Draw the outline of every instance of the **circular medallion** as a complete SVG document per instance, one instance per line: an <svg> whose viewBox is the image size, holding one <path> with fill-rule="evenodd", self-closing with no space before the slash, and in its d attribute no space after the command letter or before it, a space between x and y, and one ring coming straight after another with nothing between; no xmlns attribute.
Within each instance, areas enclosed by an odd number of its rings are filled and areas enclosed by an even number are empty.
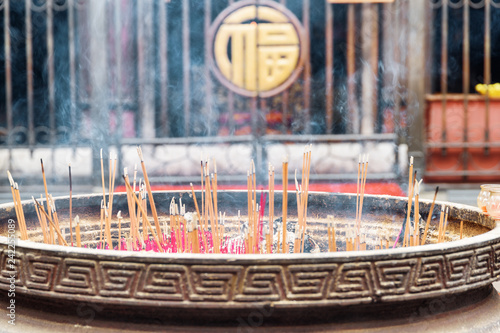
<svg viewBox="0 0 500 333"><path fill-rule="evenodd" d="M305 39L303 29L298 19L286 7L271 1L252 1L239 1L228 7L216 18L209 31L208 43L211 66L215 75L226 87L239 94L250 97L269 97L280 93L293 83L301 72L305 54Z"/></svg>

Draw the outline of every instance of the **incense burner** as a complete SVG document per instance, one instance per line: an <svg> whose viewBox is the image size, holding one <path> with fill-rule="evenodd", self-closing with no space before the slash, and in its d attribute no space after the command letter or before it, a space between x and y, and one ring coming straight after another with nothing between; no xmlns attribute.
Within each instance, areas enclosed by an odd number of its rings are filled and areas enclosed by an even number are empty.
<svg viewBox="0 0 500 333"><path fill-rule="evenodd" d="M248 318L256 313L268 323L311 323L380 317L410 318L416 310L433 300L440 299L448 307L464 306L491 296L491 285L500 275L500 230L493 219L474 207L438 202L450 206L449 239L458 239L450 242L403 248L308 254L267 254L239 255L217 254L174 254L102 250L51 245L30 241L16 241L14 268L9 264L8 219L16 219L13 204L0 205L0 289L9 291L11 274L15 271L16 297L32 308L56 311L72 316L78 315L82 305L94 307L96 316L113 323L116 319L130 321L155 319L161 323L176 323L187 320L191 323L238 326L238 318ZM390 233L395 238L405 218L407 198L366 195L364 200L363 230L371 244L378 244L377 235ZM310 193L308 227L318 235L326 232L325 220L335 214L335 219L355 218L356 196L347 194ZM73 216L79 214L83 219L94 217L95 223L82 224L83 243L91 244L98 220L101 195L73 196ZM221 191L218 198L219 208L231 217L246 208L247 192ZM188 211L194 211L194 206L188 192L154 192L159 216L167 214L172 197L182 197ZM32 202L23 202L30 238L35 239L40 232L35 224L37 220ZM69 200L65 197L55 199L61 221L67 220ZM115 194L114 203L116 210L127 211L126 194ZM337 243L340 249L349 223L337 223ZM420 209L422 217L427 217L431 202L422 199ZM288 197L289 216L296 214L296 203L293 196ZM459 221L464 221L464 239L458 240ZM277 192L275 202L276 212L281 208L281 193ZM70 234L67 224L63 224L67 242ZM437 223L434 218L431 227L431 238ZM1 297L6 300L6 292Z"/></svg>

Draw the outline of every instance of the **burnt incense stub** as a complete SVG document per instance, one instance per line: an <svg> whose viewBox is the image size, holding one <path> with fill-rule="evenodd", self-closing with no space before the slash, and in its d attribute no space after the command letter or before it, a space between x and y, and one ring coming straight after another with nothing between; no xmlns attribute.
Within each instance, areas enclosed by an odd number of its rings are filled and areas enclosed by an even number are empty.
<svg viewBox="0 0 500 333"><path fill-rule="evenodd" d="M155 317L160 314L172 319L184 318L221 320L229 315L250 313L256 306L273 307L270 317L284 318L301 310L335 313L375 312L395 304L407 304L449 295L456 297L486 288L500 276L500 231L492 219L473 207L452 205L450 216L450 239L455 239L460 221L464 221L467 238L444 243L393 249L326 253L241 255L227 254L182 254L101 250L50 245L29 241L17 241L15 269L7 265L8 247L5 222L16 215L11 205L1 205L0 215L4 223L0 240L0 289L9 290L11 273L16 274L16 294L34 305L48 302L70 307L79 301L104 307L103 316L130 312L139 317ZM333 213L341 221L355 212L355 195L310 193L308 226L319 247L324 251L325 222ZM368 243L376 243L374 235L401 229L406 202L404 198L381 196L365 196L365 208L370 220L362 219ZM98 217L101 195L73 197L73 215L79 214L89 221L91 216ZM246 207L246 192L224 191L219 194L219 208L236 217L237 210ZM155 197L159 215L163 216L172 197L179 197L180 193L156 192ZM28 204L24 204L29 234L35 236L37 232L33 208ZM92 244L93 227L99 220L82 225L85 243ZM117 194L114 198L117 212L128 204L125 195ZM68 198L58 198L56 202L63 221ZM420 213L427 217L430 202L422 201ZM339 221L337 244L342 248L342 228ZM190 211L190 201L185 194L183 200ZM290 195L288 207L294 208L293 199ZM381 221L381 216L391 216L390 221ZM277 194L276 208L281 205Z"/></svg>

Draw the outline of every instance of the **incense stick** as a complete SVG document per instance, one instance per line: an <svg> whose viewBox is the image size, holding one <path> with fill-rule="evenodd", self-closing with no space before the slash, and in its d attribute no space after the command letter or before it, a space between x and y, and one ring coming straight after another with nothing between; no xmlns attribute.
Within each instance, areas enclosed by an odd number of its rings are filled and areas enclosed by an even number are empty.
<svg viewBox="0 0 500 333"><path fill-rule="evenodd" d="M138 154L141 161L141 165L143 173L144 179L144 180L148 194L150 206L152 212L155 225L156 229L159 239L162 239L162 234L157 214L156 206L154 200L152 192L147 173L146 169L143 155L142 150L140 146L138 146L137 149ZM160 243L161 245L161 240Z"/></svg>
<svg viewBox="0 0 500 333"><path fill-rule="evenodd" d="M283 227L282 236L283 240L282 245L282 253L288 253L287 248L287 215L288 193L288 160L286 156L282 164L282 182L283 190L282 195L283 199L282 206L282 219Z"/></svg>
<svg viewBox="0 0 500 333"><path fill-rule="evenodd" d="M34 197L32 196L33 201L35 208L36 213L42 230L43 235L44 243L47 244L49 243L46 224L45 226L44 221L46 220L42 220L42 216L38 207L34 201Z"/></svg>
<svg viewBox="0 0 500 333"><path fill-rule="evenodd" d="M420 221L419 208L419 201L420 185L422 181L422 178L418 183L415 179L415 195L414 216L414 228L413 237L415 244L413 245L416 245L420 243L418 237L419 239L419 225Z"/></svg>
<svg viewBox="0 0 500 333"><path fill-rule="evenodd" d="M79 217L78 214L75 218L76 224L76 233L77 247L81 247L81 234Z"/></svg>
<svg viewBox="0 0 500 333"><path fill-rule="evenodd" d="M20 196L18 182L14 183L14 191L17 199L19 215L19 223L22 228L24 235L22 239L25 240L29 240L25 218L24 211L22 206L22 202Z"/></svg>
<svg viewBox="0 0 500 333"><path fill-rule="evenodd" d="M122 220L121 211L118 211L117 215L118 223L118 250L120 250L122 249L121 240L121 228Z"/></svg>
<svg viewBox="0 0 500 333"><path fill-rule="evenodd" d="M71 163L68 164L69 174L69 212L70 232L70 236L71 246L73 246L73 238L72 219L72 182L71 167Z"/></svg>
<svg viewBox="0 0 500 333"><path fill-rule="evenodd" d="M41 212L45 215L49 222L53 227L58 235L62 240L64 245L67 246L69 245L67 243L62 236L61 232L55 227L54 223L47 213L45 211L44 207L39 204L37 200L33 198L33 199L39 208Z"/></svg>
<svg viewBox="0 0 500 333"><path fill-rule="evenodd" d="M426 240L428 231L434 208L435 204L435 203L439 189L439 186L437 186L435 192L433 200L429 211L425 228L424 232L420 245L424 245Z"/></svg>
<svg viewBox="0 0 500 333"><path fill-rule="evenodd" d="M441 207L440 222L439 220L438 232L437 243L440 243L441 241L441 235L443 227L444 216L445 212L445 207L443 204Z"/></svg>
<svg viewBox="0 0 500 333"><path fill-rule="evenodd" d="M48 192L47 185L44 168L43 160L41 159L40 158L41 163L41 167L43 180L45 192L46 202L47 206L48 216L52 221L52 215L51 211L49 207L49 196ZM51 245L54 241L54 236L52 228L52 225L50 225L50 233Z"/></svg>
<svg viewBox="0 0 500 333"><path fill-rule="evenodd" d="M159 237L155 232L148 220L146 217L145 221L143 218L143 222L146 222L147 226L150 230L157 243L160 252L164 252L162 246L161 248L161 243ZM146 214L142 205L139 200L135 194L136 193L132 193L132 197L135 201L144 217ZM129 189L130 191L131 187L128 181L127 182L124 176L125 184ZM143 230L145 234L148 231L144 230Z"/></svg>

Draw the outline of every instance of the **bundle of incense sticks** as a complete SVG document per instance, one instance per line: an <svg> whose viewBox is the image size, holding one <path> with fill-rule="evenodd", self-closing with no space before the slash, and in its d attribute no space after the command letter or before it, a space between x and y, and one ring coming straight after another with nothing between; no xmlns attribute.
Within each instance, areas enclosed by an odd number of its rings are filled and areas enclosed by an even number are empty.
<svg viewBox="0 0 500 333"><path fill-rule="evenodd" d="M8 178L10 183L16 215L22 240L28 240L28 236L24 213L23 208L21 202L18 184L14 180L10 172L7 170Z"/></svg>
<svg viewBox="0 0 500 333"><path fill-rule="evenodd" d="M103 195L100 206L100 229L92 239L98 239L96 248L132 251L151 251L173 253L230 253L234 254L277 253L290 253L289 241L287 237L288 211L288 158L283 159L282 167L283 200L282 205L282 225L277 230L277 239L274 235L276 214L274 208L275 174L273 165L268 166L268 191L257 190L256 170L253 160L247 173L248 229L242 229L241 237L230 238L225 229L226 213L218 210L217 179L217 165L214 159L212 163L209 159L201 160L201 205L197 200L193 184L189 184L196 212L187 213L181 197L177 203L173 197L170 206L170 216L161 225L156 209L143 155L142 150L139 146L137 151L141 164L144 179L137 179L137 164L134 169L133 180L129 178L127 167L123 172L123 180L126 187L127 205L130 222L129 233L123 233L123 219L121 211L113 214L113 199L116 175L117 158L115 154L110 154L108 167L109 171L107 189L105 183L103 154L101 149L101 175ZM293 253L303 253L306 240L308 199L312 146L308 145L304 150L300 185L297 176L299 171L295 169L295 178L297 214L293 243ZM407 218L398 239L404 229L403 247L425 244L438 190L437 187L423 235L420 239L419 201L420 183L413 171L413 158L410 158L409 188ZM42 231L44 243L68 246L66 235L62 231L55 201L48 191L43 161L41 159L41 166L45 197L41 196L40 202L32 197L40 227ZM345 250L350 251L367 249L366 235L362 233L362 215L368 165L368 155L359 155L355 221L351 228L347 230L345 240ZM8 170L20 236L24 241L29 239L18 187ZM332 215L326 226L328 238L326 251L333 252L338 250L334 219ZM437 242L445 242L448 222L449 208L443 206L439 220ZM69 212L70 242L73 247L72 187L71 164L69 164L70 206ZM77 247L87 246L82 243L80 219L77 214L74 229ZM389 235L376 241L375 249L389 248ZM269 213L267 226L264 220L267 193L269 193ZM115 216L119 230L112 235L111 224ZM415 200L414 223L410 221L412 201ZM460 238L463 237L463 221L461 221ZM150 222L149 210L154 225ZM238 211L238 221L242 220ZM213 162L213 173L210 167Z"/></svg>
<svg viewBox="0 0 500 333"><path fill-rule="evenodd" d="M360 251L361 247L360 239L361 233L361 220L363 205L365 190L367 174L369 155L364 153L363 156L359 155L358 170L357 185L356 208L356 221L355 219L356 227L356 235L354 241L354 248Z"/></svg>

